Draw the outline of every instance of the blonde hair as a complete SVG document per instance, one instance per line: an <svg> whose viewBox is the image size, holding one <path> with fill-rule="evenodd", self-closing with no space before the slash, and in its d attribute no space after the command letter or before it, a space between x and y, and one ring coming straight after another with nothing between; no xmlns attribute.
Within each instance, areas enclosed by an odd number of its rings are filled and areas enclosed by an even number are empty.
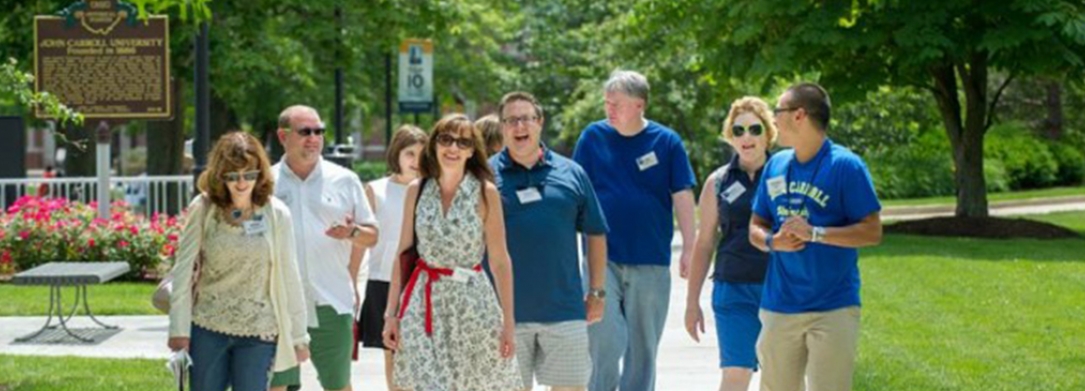
<svg viewBox="0 0 1085 391"><path fill-rule="evenodd" d="M736 100L731 105L728 115L723 124L722 133L723 139L729 142L733 140L734 136L732 132L732 128L735 120L738 116L747 113L751 113L758 117L764 129L764 134L770 146L776 141L777 133L777 129L773 120L772 111L767 103L758 97L747 96Z"/></svg>

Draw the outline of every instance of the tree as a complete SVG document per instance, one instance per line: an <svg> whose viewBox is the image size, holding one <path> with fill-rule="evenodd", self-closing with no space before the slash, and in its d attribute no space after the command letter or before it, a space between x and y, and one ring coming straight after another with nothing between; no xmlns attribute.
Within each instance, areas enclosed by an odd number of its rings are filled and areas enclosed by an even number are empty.
<svg viewBox="0 0 1085 391"><path fill-rule="evenodd" d="M998 114L993 109L1005 87L1021 76L1080 77L1085 71L1085 62L1079 53L1085 53L1085 8L1079 2L1055 0L953 0L937 1L871 0L863 1L827 0L795 3L787 0L706 2L687 0L664 3L643 0L637 7L648 29L671 32L698 42L704 51L703 64L717 77L789 78L801 73L816 72L838 104L863 97L864 93L882 86L913 86L928 91L934 98L952 148L957 192L956 216L975 217L988 215L983 164L983 139ZM996 71L1006 74L996 85L992 76Z"/></svg>

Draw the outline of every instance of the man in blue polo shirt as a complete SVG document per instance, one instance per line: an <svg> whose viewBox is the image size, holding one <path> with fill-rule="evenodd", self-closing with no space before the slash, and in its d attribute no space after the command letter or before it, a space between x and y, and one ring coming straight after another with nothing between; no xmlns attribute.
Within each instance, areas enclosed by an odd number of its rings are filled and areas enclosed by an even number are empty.
<svg viewBox="0 0 1085 391"><path fill-rule="evenodd" d="M644 117L650 87L645 77L637 72L617 70L604 85L607 119L593 123L582 132L574 152L574 160L584 168L595 187L610 228L607 237L608 258L606 284L606 310L603 321L588 328L594 369L589 387L593 391L612 391L620 387L623 391L654 390L657 351L669 307L671 248L675 212L683 238L680 274L686 276L694 243L694 176L682 141L674 131Z"/></svg>
<svg viewBox="0 0 1085 391"><path fill-rule="evenodd" d="M607 226L591 183L582 168L576 163L545 148L539 139L544 121L542 108L530 93L514 92L503 96L498 109L506 148L490 159L502 200L509 253L513 263L514 277L517 357L524 383L524 389L531 390L534 380L555 390L583 390L587 384L591 369L587 325L598 321L603 315L604 278ZM577 251L577 231L588 235L589 294L584 294Z"/></svg>
<svg viewBox="0 0 1085 391"><path fill-rule="evenodd" d="M793 148L776 153L765 166L754 201L750 229L750 242L770 255L760 313L762 328L757 345L758 357L763 369L761 390L798 391L805 389L811 391L846 391L851 389L860 322L858 248L876 245L881 239L880 205L869 173L861 157L827 139L831 107L828 93L817 84L803 83L791 87L782 94L774 111L780 145Z"/></svg>

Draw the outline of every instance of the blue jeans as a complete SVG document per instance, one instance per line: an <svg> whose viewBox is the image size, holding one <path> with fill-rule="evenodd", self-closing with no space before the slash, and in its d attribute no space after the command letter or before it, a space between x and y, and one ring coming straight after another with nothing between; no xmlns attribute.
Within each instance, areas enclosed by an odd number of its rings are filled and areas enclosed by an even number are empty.
<svg viewBox="0 0 1085 391"><path fill-rule="evenodd" d="M274 341L269 342L253 337L235 337L209 330L193 325L192 329L189 353L192 359L192 366L190 374L191 391L225 391L228 386L235 391L264 391L268 389L269 377L277 346Z"/></svg>
<svg viewBox="0 0 1085 391"><path fill-rule="evenodd" d="M589 343L593 366L588 389L592 391L612 391L619 388L624 391L646 390L651 391L655 389L656 357L668 310L671 284L669 267L652 265L627 265L607 262L605 310L603 320L589 327ZM624 370L619 373L619 363Z"/></svg>

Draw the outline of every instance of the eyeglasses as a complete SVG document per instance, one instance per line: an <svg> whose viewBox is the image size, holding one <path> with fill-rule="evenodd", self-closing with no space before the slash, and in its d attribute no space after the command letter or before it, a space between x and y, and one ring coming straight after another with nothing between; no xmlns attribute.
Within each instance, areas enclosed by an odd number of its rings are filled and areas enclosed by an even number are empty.
<svg viewBox="0 0 1085 391"><path fill-rule="evenodd" d="M800 107L798 107L782 108L778 107L773 109L773 113L774 115L778 115L783 112L789 112L794 111L800 109Z"/></svg>
<svg viewBox="0 0 1085 391"><path fill-rule="evenodd" d="M436 140L439 145L446 147L451 147L454 143L459 147L457 148L464 150L473 149L475 145L475 141L471 138L460 138L452 136L448 133L444 133L437 136Z"/></svg>
<svg viewBox="0 0 1085 391"><path fill-rule="evenodd" d="M745 127L741 125L732 125L732 133L735 138L742 137L748 131L752 136L756 137L762 134L764 129L762 124L758 123L754 123L756 124L751 124Z"/></svg>
<svg viewBox="0 0 1085 391"><path fill-rule="evenodd" d="M303 137L307 137L311 135L322 136L325 131L325 128L302 128L297 130L296 129L297 134Z"/></svg>
<svg viewBox="0 0 1085 391"><path fill-rule="evenodd" d="M246 181L251 182L255 181L259 178L260 170L250 170L252 171L238 172L228 172L223 174L223 179L227 182L236 182L240 179L244 179Z"/></svg>
<svg viewBox="0 0 1085 391"><path fill-rule="evenodd" d="M502 119L501 122L505 124L506 126L515 127L522 124L529 123L533 123L540 118L536 116L522 116L520 117L511 117Z"/></svg>

